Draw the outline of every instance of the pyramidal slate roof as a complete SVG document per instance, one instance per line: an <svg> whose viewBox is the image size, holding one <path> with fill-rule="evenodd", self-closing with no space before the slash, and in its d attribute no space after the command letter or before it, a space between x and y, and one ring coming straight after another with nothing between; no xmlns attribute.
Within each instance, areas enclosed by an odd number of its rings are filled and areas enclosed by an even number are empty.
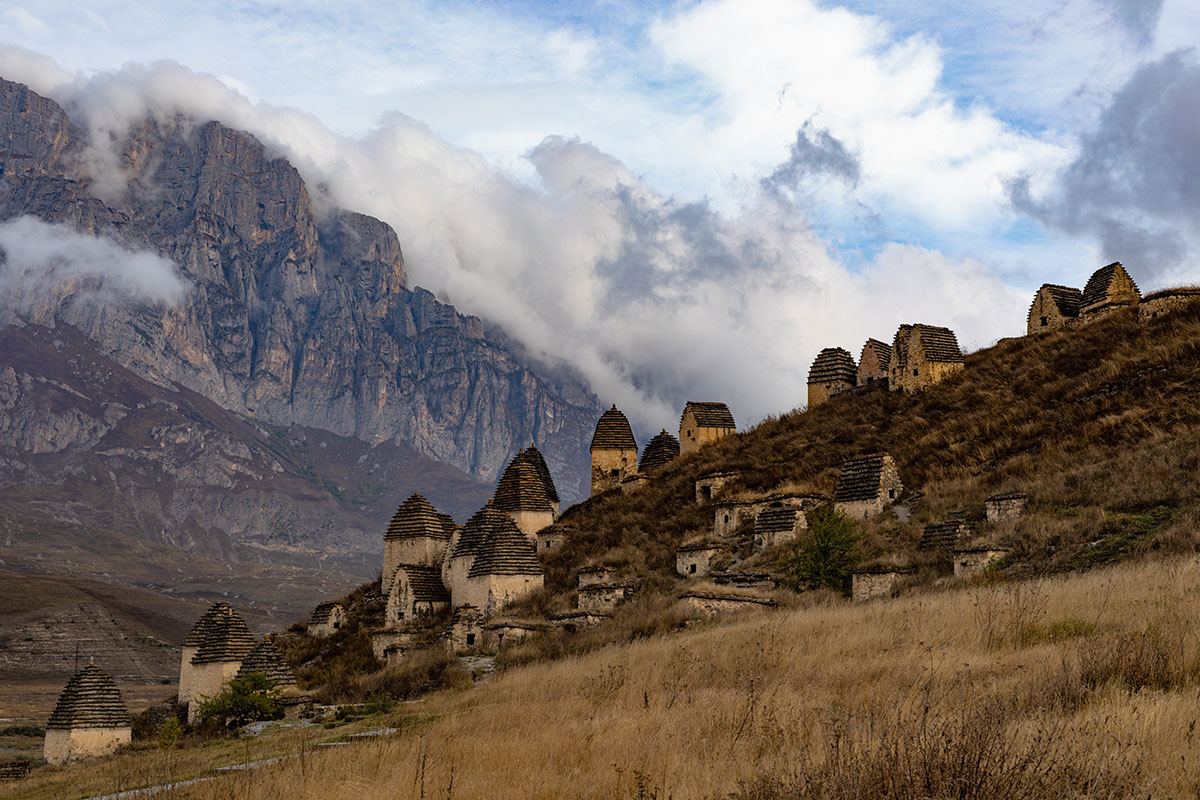
<svg viewBox="0 0 1200 800"><path fill-rule="evenodd" d="M544 457L533 444L517 455L522 457L535 468L544 485L547 496L552 502L556 502L560 499L550 471Z"/></svg>
<svg viewBox="0 0 1200 800"><path fill-rule="evenodd" d="M1126 279L1134 286L1134 290L1138 291L1137 287L1122 265L1118 261L1096 270L1089 279L1082 293L1082 304L1084 308L1097 304L1102 304L1107 301L1108 295L1115 278L1119 275Z"/></svg>
<svg viewBox="0 0 1200 800"><path fill-rule="evenodd" d="M851 354L845 348L823 348L812 364L808 376L807 384L815 384L842 381L853 385L857 379L857 367Z"/></svg>
<svg viewBox="0 0 1200 800"><path fill-rule="evenodd" d="M441 540L445 540L449 538L443 518L430 502L418 493L414 493L398 508L391 521L384 540L420 538L424 537Z"/></svg>
<svg viewBox="0 0 1200 800"><path fill-rule="evenodd" d="M1039 290L1038 295L1045 293L1051 298L1060 314L1066 317L1078 317L1083 303L1083 293L1079 289L1065 286L1046 283Z"/></svg>
<svg viewBox="0 0 1200 800"><path fill-rule="evenodd" d="M414 600L432 602L450 602L451 597L443 582L440 566L410 565L399 565L397 573L404 572L407 576Z"/></svg>
<svg viewBox="0 0 1200 800"><path fill-rule="evenodd" d="M469 519L461 530L450 554L451 558L478 554L486 540L506 523L513 524L505 512L489 503Z"/></svg>
<svg viewBox="0 0 1200 800"><path fill-rule="evenodd" d="M243 620L232 608L227 606L214 618L206 630L191 663L198 664L241 661L255 648L256 642Z"/></svg>
<svg viewBox="0 0 1200 800"><path fill-rule="evenodd" d="M964 361L962 353L954 333L949 328L918 323L910 326L918 338L920 350L927 361L943 363L960 363Z"/></svg>
<svg viewBox="0 0 1200 800"><path fill-rule="evenodd" d="M632 449L636 450L636 442L629 423L624 414L618 410L614 404L609 410L604 412L598 421L591 444L589 449L620 449L625 450Z"/></svg>
<svg viewBox="0 0 1200 800"><path fill-rule="evenodd" d="M892 351L891 345L873 338L869 338L864 345L860 362L865 361L868 351L873 351L880 367L885 373L889 368Z"/></svg>
<svg viewBox="0 0 1200 800"><path fill-rule="evenodd" d="M551 501L546 490L545 482L534 464L524 456L525 451L521 451L506 468L498 484L494 498L494 506L505 511L552 511Z"/></svg>
<svg viewBox="0 0 1200 800"><path fill-rule="evenodd" d="M736 429L736 424L733 416L726 404L719 402L705 402L687 401L682 417L691 411L698 427L713 428L723 428Z"/></svg>
<svg viewBox="0 0 1200 800"><path fill-rule="evenodd" d="M450 515L445 513L439 512L437 517L442 521L446 539L449 540L457 530L458 526Z"/></svg>
<svg viewBox="0 0 1200 800"><path fill-rule="evenodd" d="M196 622L183 643L183 647L199 647L217 621L218 617L233 612L232 608L227 602L221 601L211 606Z"/></svg>
<svg viewBox="0 0 1200 800"><path fill-rule="evenodd" d="M757 515L754 525L754 531L756 535L763 534L793 531L796 523L797 509L793 508L780 508L778 509L766 509Z"/></svg>
<svg viewBox="0 0 1200 800"><path fill-rule="evenodd" d="M236 676L239 680L253 673L263 674L274 686L279 688L296 687L297 683L294 673L280 652L270 640L263 639L246 657L242 663Z"/></svg>
<svg viewBox="0 0 1200 800"><path fill-rule="evenodd" d="M537 558L535 544L526 537L508 517L486 539L482 544L468 574L468 577L480 577L492 575L542 575L543 571Z"/></svg>
<svg viewBox="0 0 1200 800"><path fill-rule="evenodd" d="M330 623L332 613L334 609L340 607L339 603L328 601L319 604L314 610L310 618L310 624L317 625Z"/></svg>
<svg viewBox="0 0 1200 800"><path fill-rule="evenodd" d="M877 499L881 490L881 479L887 455L882 453L862 457L845 462L842 467L834 498L835 502L847 502Z"/></svg>
<svg viewBox="0 0 1200 800"><path fill-rule="evenodd" d="M122 728L130 726L130 717L119 692L112 679L95 665L89 665L73 676L64 689L46 727L53 730L65 730L85 728Z"/></svg>
<svg viewBox="0 0 1200 800"><path fill-rule="evenodd" d="M639 468L640 473L648 473L657 470L676 458L680 455L680 445L678 439L663 428L660 433L652 438L643 452Z"/></svg>

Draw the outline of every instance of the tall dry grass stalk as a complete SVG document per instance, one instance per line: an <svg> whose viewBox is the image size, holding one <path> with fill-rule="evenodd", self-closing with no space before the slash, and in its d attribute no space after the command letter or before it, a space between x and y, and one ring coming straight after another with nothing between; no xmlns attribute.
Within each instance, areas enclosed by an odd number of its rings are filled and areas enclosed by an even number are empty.
<svg viewBox="0 0 1200 800"><path fill-rule="evenodd" d="M858 606L843 604L791 611L605 649L573 659L514 670L474 690L436 695L409 709L435 718L428 726L389 739L307 754L304 763L290 762L176 792L179 797L278 799L325 798L736 798L756 800L790 797L982 798L987 797L1194 797L1200 789L1195 737L1200 711L1200 647L1194 621L1200 614L1200 559L1177 558L1016 585L984 585Z"/></svg>

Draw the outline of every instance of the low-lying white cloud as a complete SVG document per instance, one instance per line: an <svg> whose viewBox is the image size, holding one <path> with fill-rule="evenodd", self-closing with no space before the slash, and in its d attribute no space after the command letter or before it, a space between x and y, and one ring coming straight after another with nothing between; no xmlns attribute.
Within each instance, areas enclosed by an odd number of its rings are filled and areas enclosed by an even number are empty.
<svg viewBox="0 0 1200 800"><path fill-rule="evenodd" d="M0 222L0 312L26 314L70 299L74 302L119 302L136 301L174 305L183 299L187 286L172 262L153 253L132 250L109 238L91 235L63 224L50 224L28 215Z"/></svg>

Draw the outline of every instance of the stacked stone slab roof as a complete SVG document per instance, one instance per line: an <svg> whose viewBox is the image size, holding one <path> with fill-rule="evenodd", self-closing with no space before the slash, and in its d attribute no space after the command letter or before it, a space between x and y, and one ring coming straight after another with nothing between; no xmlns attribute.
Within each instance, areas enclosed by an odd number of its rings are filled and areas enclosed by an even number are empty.
<svg viewBox="0 0 1200 800"><path fill-rule="evenodd" d="M1082 293L1082 307L1087 308L1102 305L1108 302L1110 290L1115 280L1119 275L1133 284L1134 292L1138 291L1137 286L1119 262L1114 262L1096 271L1089 279Z"/></svg>
<svg viewBox="0 0 1200 800"><path fill-rule="evenodd" d="M925 527L917 549L922 550L949 549L954 547L961 537L969 533L970 528L963 520L949 520L941 522L929 523Z"/></svg>
<svg viewBox="0 0 1200 800"><path fill-rule="evenodd" d="M398 508L391 521L384 540L423 538L446 540L450 538L443 515L439 514L432 504L419 493L414 493Z"/></svg>
<svg viewBox="0 0 1200 800"><path fill-rule="evenodd" d="M886 374L889 367L892 351L891 345L879 340L870 337L864 344L863 353L864 357L868 350L874 351L881 370ZM860 361L864 360L860 356Z"/></svg>
<svg viewBox="0 0 1200 800"><path fill-rule="evenodd" d="M610 410L604 412L598 421L590 447L593 450L636 450L636 442L629 423L624 414L618 410L614 404Z"/></svg>
<svg viewBox="0 0 1200 800"><path fill-rule="evenodd" d="M513 459L505 470L498 484L493 503L498 508L505 511L552 511L551 500L547 493L544 481L534 464L525 458L523 450Z"/></svg>
<svg viewBox="0 0 1200 800"><path fill-rule="evenodd" d="M1142 298L1142 302L1147 302L1166 298L1187 297L1200 297L1200 287L1190 286L1163 289L1155 292Z"/></svg>
<svg viewBox="0 0 1200 800"><path fill-rule="evenodd" d="M881 490L881 480L886 454L881 453L862 457L845 462L842 467L834 498L836 502L848 502L877 499Z"/></svg>
<svg viewBox="0 0 1200 800"><path fill-rule="evenodd" d="M451 558L479 553L486 540L502 527L506 523L515 527L505 512L490 504L476 513L463 527L451 551Z"/></svg>
<svg viewBox="0 0 1200 800"><path fill-rule="evenodd" d="M1060 314L1066 317L1078 317L1083 303L1083 294L1080 289L1054 284L1043 284L1038 294L1044 291L1053 301Z"/></svg>
<svg viewBox="0 0 1200 800"><path fill-rule="evenodd" d="M680 455L680 445L678 439L663 428L660 433L652 438L643 452L639 469L643 473L653 472L669 463Z"/></svg>
<svg viewBox="0 0 1200 800"><path fill-rule="evenodd" d="M921 351L927 361L943 363L960 363L964 361L963 356L955 335L949 328L929 325L919 323L911 326L918 333Z"/></svg>
<svg viewBox="0 0 1200 800"><path fill-rule="evenodd" d="M493 575L542 575L543 571L536 555L536 545L525 536L515 524L507 519L483 542L471 566L468 577L481 577Z"/></svg>
<svg viewBox="0 0 1200 800"><path fill-rule="evenodd" d="M1015 492L1013 493L1009 493L995 494L985 499L989 502L1022 499L1027 499L1027 494L1022 492Z"/></svg>
<svg viewBox="0 0 1200 800"><path fill-rule="evenodd" d="M681 545L676 548L676 552L695 552L711 550L719 550L725 546L722 542L710 540L695 542Z"/></svg>
<svg viewBox="0 0 1200 800"><path fill-rule="evenodd" d="M421 565L399 565L401 569L407 574L414 600L426 602L450 602L451 597L443 582L440 567Z"/></svg>
<svg viewBox="0 0 1200 800"><path fill-rule="evenodd" d="M222 601L214 604L197 620L184 642L182 647L199 647L219 617L232 612L232 607L226 602Z"/></svg>
<svg viewBox="0 0 1200 800"><path fill-rule="evenodd" d="M320 603L314 610L311 615L309 624L314 625L321 625L329 623L334 609L340 606L338 603L330 601Z"/></svg>
<svg viewBox="0 0 1200 800"><path fill-rule="evenodd" d="M761 512L756 517L754 527L754 534L758 535L793 531L796 523L797 509L793 508L780 508L778 509L768 509Z"/></svg>
<svg viewBox="0 0 1200 800"><path fill-rule="evenodd" d="M89 665L71 678L61 694L47 726L50 730L62 730L96 728L124 728L130 726L130 717L119 692L112 679L95 665Z"/></svg>
<svg viewBox="0 0 1200 800"><path fill-rule="evenodd" d="M822 349L814 361L810 369L807 383L812 384L838 382L846 382L853 386L857 379L857 367L851 354L846 349L834 347Z"/></svg>
<svg viewBox="0 0 1200 800"><path fill-rule="evenodd" d="M535 446L531 445L519 454L534 467L542 481L548 498L553 502L559 501L559 496L550 471L544 457Z"/></svg>
<svg viewBox="0 0 1200 800"><path fill-rule="evenodd" d="M438 517L442 521L446 539L449 540L457 530L458 526L450 515L445 513L439 512Z"/></svg>
<svg viewBox="0 0 1200 800"><path fill-rule="evenodd" d="M217 614L205 632L191 663L197 664L241 661L255 648L256 642L243 620L232 608L228 607Z"/></svg>
<svg viewBox="0 0 1200 800"><path fill-rule="evenodd" d="M289 688L298 686L295 675L281 653L270 640L265 639L250 652L243 661L236 676L239 680L253 673L257 673L266 677L276 688Z"/></svg>
<svg viewBox="0 0 1200 800"><path fill-rule="evenodd" d="M733 416L726 404L718 402L705 402L687 401L683 414L691 411L698 428L721 428L736 429L736 424Z"/></svg>

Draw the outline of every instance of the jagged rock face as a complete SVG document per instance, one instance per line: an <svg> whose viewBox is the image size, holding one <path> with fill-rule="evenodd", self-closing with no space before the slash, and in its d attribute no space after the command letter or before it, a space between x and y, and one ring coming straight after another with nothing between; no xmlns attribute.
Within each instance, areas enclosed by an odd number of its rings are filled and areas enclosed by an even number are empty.
<svg viewBox="0 0 1200 800"><path fill-rule="evenodd" d="M108 235L168 256L191 284L187 299L174 309L135 304L45 303L32 322L73 325L125 367L164 386L175 381L234 411L278 425L298 424L375 444L393 440L485 480L493 480L516 449L534 442L541 448L565 496L577 496L587 464L586 438L599 411L596 399L579 380L548 378L521 362L501 334L419 289L407 289L401 248L394 231L377 219L341 210L318 215L299 173L284 159L273 157L255 137L211 121L206 124L145 122L122 143L120 163L128 188L101 192L81 157L87 142L59 106L21 86L0 80L0 220L26 214Z"/></svg>

